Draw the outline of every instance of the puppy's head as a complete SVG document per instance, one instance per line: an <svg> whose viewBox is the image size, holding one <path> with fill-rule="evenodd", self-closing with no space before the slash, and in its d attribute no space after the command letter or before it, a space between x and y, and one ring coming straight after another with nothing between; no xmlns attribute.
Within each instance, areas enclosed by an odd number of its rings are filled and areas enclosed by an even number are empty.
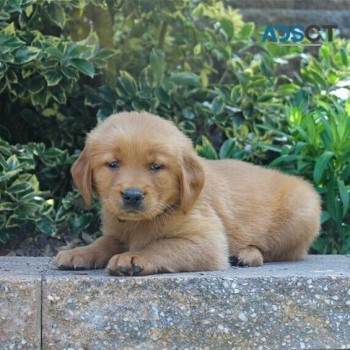
<svg viewBox="0 0 350 350"><path fill-rule="evenodd" d="M170 122L147 113L133 113L121 113L111 116L89 133L84 149L77 161L73 164L72 171L73 180L83 196L87 204L91 204L93 191L98 195L105 210L121 220L148 220L156 218L169 208L179 207L183 212L187 212L192 206L198 197L204 184L204 173L198 157L194 152L191 141L184 135Z"/></svg>

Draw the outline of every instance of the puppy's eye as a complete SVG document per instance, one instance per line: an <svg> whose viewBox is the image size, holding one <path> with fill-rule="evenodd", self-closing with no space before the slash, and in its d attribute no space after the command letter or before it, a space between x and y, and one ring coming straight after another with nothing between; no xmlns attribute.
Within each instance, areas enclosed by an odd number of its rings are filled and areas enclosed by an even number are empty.
<svg viewBox="0 0 350 350"><path fill-rule="evenodd" d="M161 165L157 163L153 163L149 165L151 166L149 167L151 171L156 171L162 169L162 165Z"/></svg>
<svg viewBox="0 0 350 350"><path fill-rule="evenodd" d="M120 167L120 165L118 161L114 161L112 162L111 162L107 164L109 168L114 169L116 169Z"/></svg>

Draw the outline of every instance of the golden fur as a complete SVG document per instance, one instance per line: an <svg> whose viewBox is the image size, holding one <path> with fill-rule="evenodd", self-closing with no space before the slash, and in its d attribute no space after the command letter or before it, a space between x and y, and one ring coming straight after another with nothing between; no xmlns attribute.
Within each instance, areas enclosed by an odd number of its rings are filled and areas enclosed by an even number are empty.
<svg viewBox="0 0 350 350"><path fill-rule="evenodd" d="M234 255L243 265L258 266L264 262L298 260L304 257L312 241L318 235L320 224L320 199L310 184L299 178L236 160L206 160L196 155L190 140L170 122L147 113L130 112L113 115L89 133L84 150L72 168L73 179L87 203L91 204L93 192L100 198L102 205L102 236L89 246L60 252L53 261L56 266L62 268L107 268L112 275L144 275L162 272L196 271L226 269L229 265L229 257ZM138 188L145 194L142 210L130 212L124 209L121 194L128 188ZM162 166L159 170L149 170L152 162ZM113 169L107 165L119 161L119 168Z"/></svg>

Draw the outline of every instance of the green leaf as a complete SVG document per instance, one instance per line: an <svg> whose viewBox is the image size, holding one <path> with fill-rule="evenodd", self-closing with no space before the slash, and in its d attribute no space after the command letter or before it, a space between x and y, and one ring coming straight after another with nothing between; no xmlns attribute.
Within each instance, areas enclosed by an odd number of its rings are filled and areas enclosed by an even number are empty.
<svg viewBox="0 0 350 350"><path fill-rule="evenodd" d="M320 157L319 156L316 160L315 166L313 174L314 181L318 184L321 180L322 176L330 161L334 156L334 153L329 151L325 151Z"/></svg>
<svg viewBox="0 0 350 350"><path fill-rule="evenodd" d="M333 221L341 223L340 207L335 191L335 181L334 177L331 177L331 178L327 185L326 198L326 206L327 210Z"/></svg>
<svg viewBox="0 0 350 350"><path fill-rule="evenodd" d="M341 47L340 50L340 52L343 64L346 66L349 66L350 64L350 63L347 50L343 47Z"/></svg>
<svg viewBox="0 0 350 350"><path fill-rule="evenodd" d="M5 226L7 220L6 219L6 215L2 215L4 214L0 215L0 231L2 231L2 230ZM3 244L5 244L8 238L8 236L3 237L5 236L2 234L0 234L0 242Z"/></svg>
<svg viewBox="0 0 350 350"><path fill-rule="evenodd" d="M28 88L29 92L33 94L36 94L42 91L46 86L45 80L40 76L35 76L29 81Z"/></svg>
<svg viewBox="0 0 350 350"><path fill-rule="evenodd" d="M218 96L216 97L215 97L212 103L211 108L212 112L216 115L222 113L224 108L224 103L223 99L219 96Z"/></svg>
<svg viewBox="0 0 350 350"><path fill-rule="evenodd" d="M22 13L22 9L21 4L22 6L22 0L9 0L8 3L9 9L13 11L17 11L16 12Z"/></svg>
<svg viewBox="0 0 350 350"><path fill-rule="evenodd" d="M199 76L193 73L189 72L180 72L178 73L173 73L170 78L170 80L176 84L186 86L199 86L201 80Z"/></svg>
<svg viewBox="0 0 350 350"><path fill-rule="evenodd" d="M3 156L0 154L0 165L2 169L3 172L4 170L4 172L8 170L8 166ZM5 154L3 150L1 149L4 147L0 147L0 153L4 153L3 154L7 155L9 154Z"/></svg>
<svg viewBox="0 0 350 350"><path fill-rule="evenodd" d="M76 43L70 43L65 53L66 55L69 59L73 58L77 58L86 59L90 57L91 57L92 53L93 53L94 49L92 46L82 45L80 45Z"/></svg>
<svg viewBox="0 0 350 350"><path fill-rule="evenodd" d="M42 111L42 115L46 117L50 117L55 116L57 112L52 108L47 108Z"/></svg>
<svg viewBox="0 0 350 350"><path fill-rule="evenodd" d="M117 94L116 94L115 90L114 90L107 86L102 86L98 88L98 91L100 96L103 100L104 101L108 103L114 104L117 98Z"/></svg>
<svg viewBox="0 0 350 350"><path fill-rule="evenodd" d="M159 83L159 82L163 81L165 69L165 65L164 54L161 50L152 49L150 56L150 62L151 68L153 75L155 81Z"/></svg>
<svg viewBox="0 0 350 350"><path fill-rule="evenodd" d="M248 22L250 23L245 23L241 29L239 38L242 39L250 39L254 31L255 27L254 23L252 22Z"/></svg>
<svg viewBox="0 0 350 350"><path fill-rule="evenodd" d="M14 62L14 64L21 65L32 61L36 59L38 56L41 50L38 49L34 47L27 46L27 47L20 48L16 50L13 54Z"/></svg>
<svg viewBox="0 0 350 350"><path fill-rule="evenodd" d="M52 86L56 85L61 81L62 77L61 73L57 69L53 69L45 72L43 74L48 86Z"/></svg>
<svg viewBox="0 0 350 350"><path fill-rule="evenodd" d="M231 19L227 18L224 18L220 20L220 25L221 27L224 31L227 36L228 40L229 40L233 37L234 31L234 27Z"/></svg>
<svg viewBox="0 0 350 350"><path fill-rule="evenodd" d="M63 52L61 50L54 46L52 46L45 49L45 52L50 56L52 56L56 58L62 59L64 56Z"/></svg>
<svg viewBox="0 0 350 350"><path fill-rule="evenodd" d="M8 219L5 225L6 229L19 227L25 222L25 218L17 214L12 214Z"/></svg>
<svg viewBox="0 0 350 350"><path fill-rule="evenodd" d="M72 215L72 216L68 221L68 226L69 230L73 233L79 233L89 227L89 225L93 222L94 218L93 214L89 213L86 214L77 216L78 215Z"/></svg>
<svg viewBox="0 0 350 350"><path fill-rule="evenodd" d="M202 50L202 48L201 43L200 45L199 43L195 45L193 51L196 56L200 55L200 54Z"/></svg>
<svg viewBox="0 0 350 350"><path fill-rule="evenodd" d="M8 188L8 191L12 193L13 195L17 196L26 194L31 191L33 191L33 188L29 182L22 182L18 183L15 183Z"/></svg>
<svg viewBox="0 0 350 350"><path fill-rule="evenodd" d="M16 209L16 205L15 203L7 202L1 202L0 205L0 212L6 211L8 212L12 211L11 212L15 210Z"/></svg>
<svg viewBox="0 0 350 350"><path fill-rule="evenodd" d="M282 148L276 145L266 143L262 142L258 142L257 141L256 146L262 148L263 150L267 150L271 151L282 154Z"/></svg>
<svg viewBox="0 0 350 350"><path fill-rule="evenodd" d="M38 209L39 209L39 205L33 201L19 201L18 203L18 207L16 211L16 215L17 214L22 218L29 217L33 217Z"/></svg>
<svg viewBox="0 0 350 350"><path fill-rule="evenodd" d="M67 100L66 93L64 89L59 85L57 85L49 88L50 96L58 103L63 105L66 104Z"/></svg>
<svg viewBox="0 0 350 350"><path fill-rule="evenodd" d="M47 91L43 90L38 93L31 95L31 100L34 106L38 106L45 107L48 101L48 95Z"/></svg>
<svg viewBox="0 0 350 350"><path fill-rule="evenodd" d="M40 231L46 235L52 235L55 229L55 225L53 221L50 217L46 216L44 216L37 221L37 226Z"/></svg>
<svg viewBox="0 0 350 350"><path fill-rule="evenodd" d="M196 148L199 154L204 157L208 159L218 159L218 155L217 155L216 151L207 137L203 136L202 137L202 144L197 146Z"/></svg>
<svg viewBox="0 0 350 350"><path fill-rule="evenodd" d="M303 160L304 158L303 156L299 155L282 155L271 162L270 165L271 167L275 167L281 164L290 163L294 162L297 160Z"/></svg>
<svg viewBox="0 0 350 350"><path fill-rule="evenodd" d="M137 90L137 84L135 80L129 73L125 71L121 71L120 74L121 78L117 78L117 80L121 85L124 91L129 95L133 96Z"/></svg>
<svg viewBox="0 0 350 350"><path fill-rule="evenodd" d="M69 80L70 79L74 81L77 81L79 78L79 74L77 70L72 67L68 67L70 66L66 67L62 67L61 70L61 71L65 77L66 76Z"/></svg>
<svg viewBox="0 0 350 350"><path fill-rule="evenodd" d="M57 2L50 2L49 4L48 2L47 8L50 18L55 24L61 28L63 28L65 24L65 14L64 10L61 5Z"/></svg>
<svg viewBox="0 0 350 350"><path fill-rule="evenodd" d="M342 203L343 211L343 219L345 216L349 208L349 192L345 185L344 181L340 180L338 180L338 187Z"/></svg>
<svg viewBox="0 0 350 350"><path fill-rule="evenodd" d="M110 106L103 106L98 110L97 115L96 115L99 122L103 121L104 120L108 117L113 113L113 108Z"/></svg>
<svg viewBox="0 0 350 350"><path fill-rule="evenodd" d="M323 224L329 220L330 218L330 216L328 212L326 211L322 211L321 214L321 224Z"/></svg>
<svg viewBox="0 0 350 350"><path fill-rule="evenodd" d="M19 162L17 156L14 154L10 156L6 161L6 162L8 166L8 170L11 170L9 171L16 169L18 166L19 168Z"/></svg>
<svg viewBox="0 0 350 350"><path fill-rule="evenodd" d="M71 65L76 68L82 73L91 77L93 77L95 73L95 70L93 64L88 61L84 59L77 58L73 58L69 60L70 65Z"/></svg>
<svg viewBox="0 0 350 350"><path fill-rule="evenodd" d="M222 159L231 158L231 156L236 149L235 141L234 140L230 138L231 139L227 139L222 145L219 152L219 158Z"/></svg>
<svg viewBox="0 0 350 350"><path fill-rule="evenodd" d="M107 60L112 57L116 55L116 51L112 49L101 49L94 55L93 60Z"/></svg>

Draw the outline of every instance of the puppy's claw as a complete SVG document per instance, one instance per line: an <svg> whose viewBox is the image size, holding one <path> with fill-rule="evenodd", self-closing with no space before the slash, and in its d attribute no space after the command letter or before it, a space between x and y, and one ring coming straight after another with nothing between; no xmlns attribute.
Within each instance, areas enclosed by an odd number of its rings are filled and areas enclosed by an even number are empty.
<svg viewBox="0 0 350 350"><path fill-rule="evenodd" d="M86 269L88 268L79 266L73 265L75 266L63 265L56 265L56 267L60 270L88 270Z"/></svg>
<svg viewBox="0 0 350 350"><path fill-rule="evenodd" d="M107 268L108 272L111 276L122 276L122 275L118 270L114 269Z"/></svg>
<svg viewBox="0 0 350 350"><path fill-rule="evenodd" d="M249 264L245 263L238 258L234 256L231 256L229 259L230 264L231 266L240 267L247 267L248 265Z"/></svg>
<svg viewBox="0 0 350 350"><path fill-rule="evenodd" d="M136 265L132 265L131 269L129 266L119 266L115 269L108 268L108 271L110 275L117 276L138 276L143 270L144 269L140 266Z"/></svg>
<svg viewBox="0 0 350 350"><path fill-rule="evenodd" d="M143 271L143 268L142 267L135 264L134 266L133 264L133 275L137 276L138 275Z"/></svg>

